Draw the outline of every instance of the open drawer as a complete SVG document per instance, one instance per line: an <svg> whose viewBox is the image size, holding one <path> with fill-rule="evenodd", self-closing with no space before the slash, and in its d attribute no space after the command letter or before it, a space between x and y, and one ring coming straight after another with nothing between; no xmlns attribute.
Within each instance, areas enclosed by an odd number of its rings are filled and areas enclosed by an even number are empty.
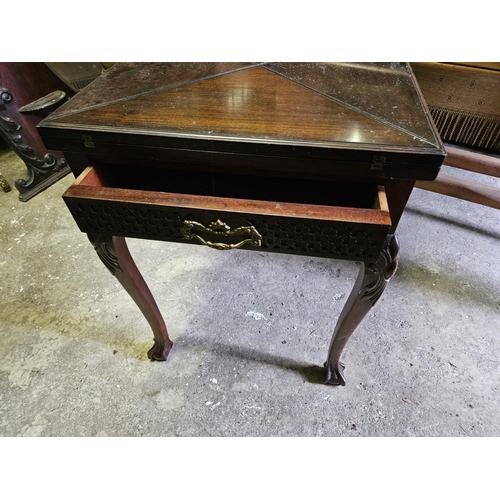
<svg viewBox="0 0 500 500"><path fill-rule="evenodd" d="M121 166L96 165L85 170L62 196L82 232L178 242L203 244L218 249L230 249L239 248L365 261L376 260L386 238L391 222L384 187L370 184L344 183L320 180L289 179L217 173Z"/></svg>

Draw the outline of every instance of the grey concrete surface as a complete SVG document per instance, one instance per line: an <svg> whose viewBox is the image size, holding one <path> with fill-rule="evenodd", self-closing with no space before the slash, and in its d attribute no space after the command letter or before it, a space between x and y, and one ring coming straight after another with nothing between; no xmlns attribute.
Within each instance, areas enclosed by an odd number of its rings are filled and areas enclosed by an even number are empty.
<svg viewBox="0 0 500 500"><path fill-rule="evenodd" d="M345 351L347 387L323 386L322 370L332 330L356 277L358 263L245 251L221 252L191 245L129 240L130 248L165 317L174 346L167 363L150 362L145 354L152 344L152 333L136 306L99 261L84 234L80 233L60 196L73 180L70 175L25 204L18 201L15 188L9 193L0 192L0 436L500 436L500 269L500 213L496 210L415 189L399 227L401 250L400 267L381 299L354 334ZM11 151L0 153L0 170L13 186L14 179L25 176L25 166ZM453 170L452 175L475 179L475 174ZM499 180L481 178L485 183L500 185Z"/></svg>

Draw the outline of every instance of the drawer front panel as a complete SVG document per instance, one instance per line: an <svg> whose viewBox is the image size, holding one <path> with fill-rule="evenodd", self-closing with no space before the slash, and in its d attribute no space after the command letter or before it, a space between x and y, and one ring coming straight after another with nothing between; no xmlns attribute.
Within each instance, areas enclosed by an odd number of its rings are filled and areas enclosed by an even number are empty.
<svg viewBox="0 0 500 500"><path fill-rule="evenodd" d="M66 203L81 230L87 233L98 233L119 236L198 244L202 244L198 238L185 239L185 221L195 221L208 227L211 223L220 220L234 229L240 226L253 226L261 236L260 246L245 244L240 248L266 251L351 260L373 261L377 259L388 232L388 225L382 225L324 220L311 220L300 218L271 216L229 212L198 210L187 208L157 206L149 204L133 203L126 204L105 200L65 197ZM210 234L210 240L224 243L229 240L223 236Z"/></svg>

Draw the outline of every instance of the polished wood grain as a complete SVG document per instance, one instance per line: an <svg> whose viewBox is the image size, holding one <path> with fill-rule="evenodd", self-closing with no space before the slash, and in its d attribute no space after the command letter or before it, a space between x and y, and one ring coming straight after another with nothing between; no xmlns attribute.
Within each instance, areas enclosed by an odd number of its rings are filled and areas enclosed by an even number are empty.
<svg viewBox="0 0 500 500"><path fill-rule="evenodd" d="M87 109L105 106L114 102L133 99L136 95L153 94L161 90L181 86L205 78L210 78L246 67L252 66L252 63L227 63L221 62L187 63L183 62L159 63L131 63L124 62L115 65L74 97L71 101L60 108L51 116L52 121L64 115L77 113Z"/></svg>
<svg viewBox="0 0 500 500"><path fill-rule="evenodd" d="M437 146L438 142L437 135L433 129L426 114L424 101L420 98L418 89L414 84L410 67L402 63L309 63L282 62L278 63L266 63L264 67L339 103L350 107L357 112L408 134L415 140L421 141L421 145ZM398 102L390 104L393 100Z"/></svg>
<svg viewBox="0 0 500 500"><path fill-rule="evenodd" d="M118 165L128 162L163 167L173 162L184 168L317 178L322 176L391 179L435 179L444 154L441 142L422 139L436 135L409 67L399 63L394 68L389 64L354 65L330 63L291 63L285 66L265 63L118 63L101 77L80 92L76 98L40 124L40 132L46 144L77 156L86 155L91 163L112 163ZM85 165L75 160L74 174L80 174ZM428 126L426 133L422 133L422 123Z"/></svg>
<svg viewBox="0 0 500 500"><path fill-rule="evenodd" d="M258 140L270 142L295 142L369 144L420 147L423 143L413 136L350 109L260 67L252 68L223 75L216 78L206 79L160 92L139 96L134 99L84 111L74 115L59 117L58 124L85 124L87 129L108 127L169 135L194 135L209 138L237 138L241 140Z"/></svg>

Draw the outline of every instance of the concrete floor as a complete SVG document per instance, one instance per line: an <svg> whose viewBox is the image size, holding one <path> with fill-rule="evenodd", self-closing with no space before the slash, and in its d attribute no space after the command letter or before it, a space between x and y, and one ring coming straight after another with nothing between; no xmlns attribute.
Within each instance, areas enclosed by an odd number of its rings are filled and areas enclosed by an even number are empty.
<svg viewBox="0 0 500 500"><path fill-rule="evenodd" d="M499 211L416 189L413 193L398 230L402 249L399 269L382 298L353 335L345 351L347 387L323 386L322 371L332 329L356 277L357 263L245 251L219 252L203 247L129 239L130 248L165 317L174 346L167 363L150 362L145 354L152 344L152 333L135 305L99 261L85 235L80 232L60 196L73 180L71 174L28 202L19 203L17 190L0 194L0 436L500 436L500 269L498 264L500 244ZM11 151L0 152L0 172L11 182L27 174L23 163ZM453 170L453 175L476 180L475 174ZM481 179L499 187L500 180Z"/></svg>

